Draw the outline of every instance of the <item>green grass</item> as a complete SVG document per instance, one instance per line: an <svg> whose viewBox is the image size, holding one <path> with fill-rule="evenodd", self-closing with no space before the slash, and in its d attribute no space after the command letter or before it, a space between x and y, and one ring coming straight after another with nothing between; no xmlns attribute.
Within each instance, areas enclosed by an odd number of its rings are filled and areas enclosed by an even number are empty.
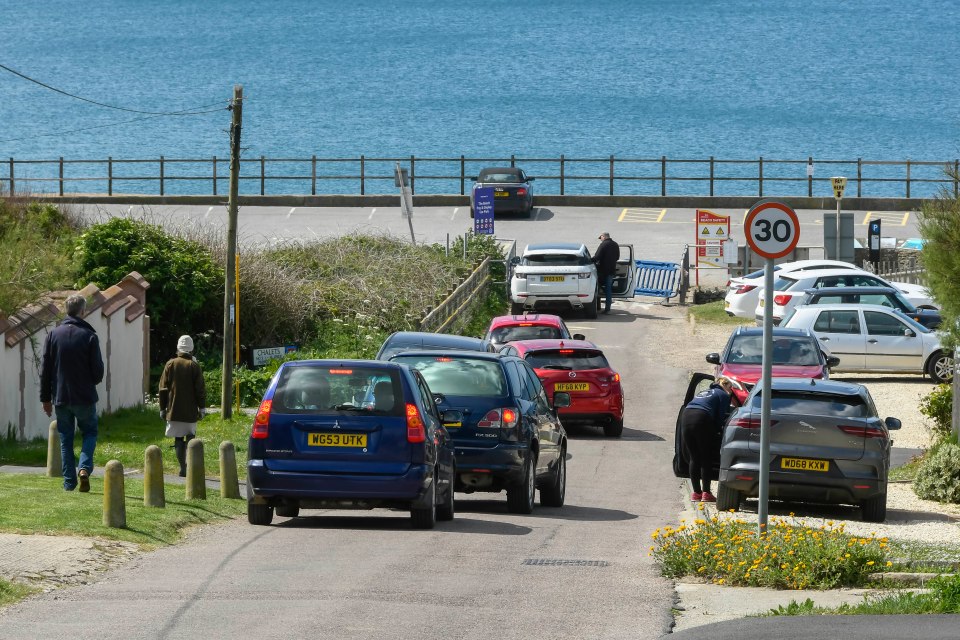
<svg viewBox="0 0 960 640"><path fill-rule="evenodd" d="M148 548L173 544L179 540L185 528L192 525L225 522L245 513L247 503L243 500L221 498L219 492L207 490L207 500L184 500L184 486L167 484L165 488L166 508L144 507L143 502L143 481L133 478L125 477L124 485L127 528L109 528L102 524L103 494L103 480L97 476L90 479L91 489L89 493L63 491L61 479L29 474L0 474L0 530L13 533L29 534L92 536L135 543Z"/></svg>
<svg viewBox="0 0 960 640"><path fill-rule="evenodd" d="M917 593L907 590L897 591L887 594L866 597L863 602L855 605L843 604L835 608L819 607L809 598L802 602L793 601L789 604L769 611L768 616L809 615L837 614L842 615L895 615L918 614L953 614L960 613L960 576L945 576L931 580L927 585L931 590L927 593Z"/></svg>
<svg viewBox="0 0 960 640"><path fill-rule="evenodd" d="M38 588L9 581L0 578L0 608L11 604L40 591Z"/></svg>
<svg viewBox="0 0 960 640"><path fill-rule="evenodd" d="M691 305L688 309L689 313L700 323L716 324L733 326L745 324L753 324L747 319L728 315L724 308L724 301L720 300L703 304Z"/></svg>
<svg viewBox="0 0 960 640"><path fill-rule="evenodd" d="M98 426L98 443L94 458L95 467L103 467L109 460L116 459L122 463L126 471L143 469L145 449L153 443L161 448L164 472L175 474L180 470L173 451L173 439L164 436L165 423L161 420L157 405L146 405L142 407L124 409L101 417ZM235 412L232 420L224 420L216 413L207 416L198 423L198 437L204 441L205 475L216 477L219 473L219 444L227 439L235 445L239 477L245 477L246 456L247 444L252 417ZM10 464L27 466L46 466L47 444L45 438L24 442L2 439L0 443L0 464ZM74 443L79 453L79 437Z"/></svg>
<svg viewBox="0 0 960 640"><path fill-rule="evenodd" d="M890 469L889 478L892 481L913 481L922 465L926 454L913 457L906 463L900 466Z"/></svg>

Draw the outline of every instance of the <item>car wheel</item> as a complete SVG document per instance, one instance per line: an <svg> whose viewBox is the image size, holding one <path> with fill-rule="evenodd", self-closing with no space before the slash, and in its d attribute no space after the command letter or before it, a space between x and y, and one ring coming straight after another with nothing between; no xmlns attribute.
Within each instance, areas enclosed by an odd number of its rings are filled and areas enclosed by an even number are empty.
<svg viewBox="0 0 960 640"><path fill-rule="evenodd" d="M721 481L718 485L718 490L716 498L716 507L718 511L740 510L739 509L742 496L741 492L731 488Z"/></svg>
<svg viewBox="0 0 960 640"><path fill-rule="evenodd" d="M272 521L274 513L273 507L263 504L254 504L248 500L247 512L248 518L248 522L253 525L263 526L270 525Z"/></svg>
<svg viewBox="0 0 960 640"><path fill-rule="evenodd" d="M588 304L583 307L584 311L584 314L587 319L595 319L598 317L599 305L599 296L595 296L595 301Z"/></svg>
<svg viewBox="0 0 960 640"><path fill-rule="evenodd" d="M531 202L531 205L525 209L524 213L526 218L528 219L532 218L533 206Z"/></svg>
<svg viewBox="0 0 960 640"><path fill-rule="evenodd" d="M524 478L521 483L507 489L508 512L520 514L529 514L533 512L536 487L535 485L536 463L536 457L531 452L528 456L524 469Z"/></svg>
<svg viewBox="0 0 960 640"><path fill-rule="evenodd" d="M877 523L884 522L886 517L887 494L884 493L866 500L861 504L863 521L867 522L873 522Z"/></svg>
<svg viewBox="0 0 960 640"><path fill-rule="evenodd" d="M938 351L929 359L927 370L931 378L937 383L943 383L952 381L954 370L954 364L953 359L946 352Z"/></svg>
<svg viewBox="0 0 960 640"><path fill-rule="evenodd" d="M619 419L611 418L609 422L603 426L604 434L606 437L615 438L619 438L622 436L623 426L623 420Z"/></svg>
<svg viewBox="0 0 960 640"><path fill-rule="evenodd" d="M429 488L427 498L427 506L420 508L411 508L411 518L413 527L417 529L430 529L434 528L437 517L436 490L437 482L434 480Z"/></svg>
<svg viewBox="0 0 960 640"><path fill-rule="evenodd" d="M299 505L296 503L284 503L276 507L275 510L276 515L281 517L294 518L299 516Z"/></svg>
<svg viewBox="0 0 960 640"><path fill-rule="evenodd" d="M510 310L512 315L522 315L524 310L524 305L521 303L511 303Z"/></svg>
<svg viewBox="0 0 960 640"><path fill-rule="evenodd" d="M444 502L437 507L437 519L441 521L450 521L454 519L455 515L455 506L454 491L456 476L455 468L450 475L448 489Z"/></svg>
<svg viewBox="0 0 960 640"><path fill-rule="evenodd" d="M545 487L540 490L540 499L541 505L549 507L562 507L565 500L566 470L566 451L562 448L556 471L549 486Z"/></svg>

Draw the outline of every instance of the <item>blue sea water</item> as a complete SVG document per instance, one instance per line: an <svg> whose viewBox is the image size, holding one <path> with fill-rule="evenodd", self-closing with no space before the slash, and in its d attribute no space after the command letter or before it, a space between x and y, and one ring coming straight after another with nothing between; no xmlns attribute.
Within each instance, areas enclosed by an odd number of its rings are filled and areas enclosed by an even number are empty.
<svg viewBox="0 0 960 640"><path fill-rule="evenodd" d="M204 0L90 0L0 0L0 63L59 89L97 101L144 111L175 111L229 101L234 83L244 87L244 158L393 156L546 157L723 158L950 160L960 157L960 77L955 66L960 43L960 4L953 0L782 0L489 0L482 2L355 0ZM0 158L202 158L229 155L227 110L195 116L147 117L79 102L0 70Z"/></svg>

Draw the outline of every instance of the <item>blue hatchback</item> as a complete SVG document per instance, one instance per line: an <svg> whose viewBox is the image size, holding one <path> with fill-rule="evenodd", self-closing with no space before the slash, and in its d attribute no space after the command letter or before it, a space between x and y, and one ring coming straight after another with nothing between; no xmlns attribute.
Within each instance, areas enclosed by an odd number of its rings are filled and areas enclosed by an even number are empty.
<svg viewBox="0 0 960 640"><path fill-rule="evenodd" d="M341 360L304 360L283 363L269 385L258 410L249 441L247 494L249 523L257 525L270 525L275 511L281 517L297 517L301 509L359 509L388 508L409 510L415 528L431 529L437 520L451 520L454 516L454 481L456 476L453 443L422 374L407 366L383 361Z"/></svg>

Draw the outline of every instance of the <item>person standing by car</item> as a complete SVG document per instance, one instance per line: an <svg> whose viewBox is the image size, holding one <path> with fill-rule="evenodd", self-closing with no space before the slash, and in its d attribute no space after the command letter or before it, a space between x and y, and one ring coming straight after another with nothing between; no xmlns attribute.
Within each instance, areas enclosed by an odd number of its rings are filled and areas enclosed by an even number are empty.
<svg viewBox="0 0 960 640"><path fill-rule="evenodd" d="M188 441L196 435L198 419L204 415L205 399L205 386L201 367L193 356L194 345L191 336L184 335L179 338L177 345L177 354L166 363L159 382L159 398L161 417L167 421L165 436L174 438L174 445L176 456L180 466L179 473L181 477L186 477L186 451Z"/></svg>
<svg viewBox="0 0 960 640"><path fill-rule="evenodd" d="M41 368L40 398L45 414L50 417L55 409L57 430L60 436L63 486L67 492L76 489L79 476L79 492L90 491L89 477L93 469L93 458L98 436L96 403L99 398L95 387L103 380L104 368L98 337L93 327L81 318L86 308L86 298L79 294L73 294L65 300L66 319L47 335L44 343ZM74 450L74 438L77 428L82 435L81 450L78 470Z"/></svg>
<svg viewBox="0 0 960 640"><path fill-rule="evenodd" d="M693 491L690 499L695 502L713 502L717 500L710 491L713 458L717 432L721 430L729 410L732 387L731 381L721 375L710 387L693 398L684 408L681 419L681 436L689 463L689 473Z"/></svg>
<svg viewBox="0 0 960 640"><path fill-rule="evenodd" d="M612 284L620 254L619 245L610 236L609 232L603 232L597 238L601 241L591 261L597 266L598 278L599 283L602 283L605 291L605 306L602 314L609 314L612 304Z"/></svg>

